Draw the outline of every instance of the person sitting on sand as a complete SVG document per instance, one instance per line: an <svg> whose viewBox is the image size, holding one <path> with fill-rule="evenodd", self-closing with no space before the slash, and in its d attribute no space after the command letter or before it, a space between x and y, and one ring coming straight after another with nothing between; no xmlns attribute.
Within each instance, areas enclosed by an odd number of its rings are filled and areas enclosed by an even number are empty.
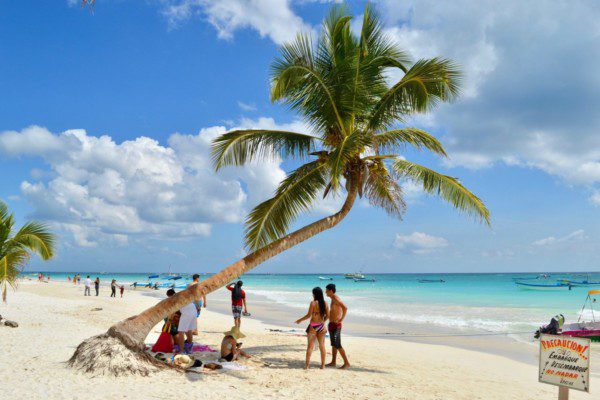
<svg viewBox="0 0 600 400"><path fill-rule="evenodd" d="M241 325L241 321L242 309L244 314L248 314L247 309L246 296L245 292L242 288L243 283L240 279L235 285L231 284L227 286L227 290L231 291L232 307L232 312L234 319L234 325L239 328Z"/></svg>
<svg viewBox="0 0 600 400"><path fill-rule="evenodd" d="M174 313L168 316L164 319L165 323L162 328L162 332L168 332L171 336L171 345L174 346L175 342L178 337L178 328L179 320L181 313L179 310ZM169 289L166 293L167 297L172 297L176 293L174 289Z"/></svg>
<svg viewBox="0 0 600 400"><path fill-rule="evenodd" d="M329 367L335 367L336 363L337 353L339 352L344 362L340 369L346 369L351 367L344 349L342 348L341 341L341 336L342 322L345 318L348 310L345 304L344 304L336 293L336 288L335 284L328 284L326 287L326 294L331 300L330 315L328 327L332 349L332 362L326 365Z"/></svg>
<svg viewBox="0 0 600 400"><path fill-rule="evenodd" d="M313 297L313 301L311 301L307 314L303 317L295 321L298 324L305 320L310 319L310 323L306 330L307 334L308 342L305 365L304 369L308 369L315 341L316 339L318 342L321 358L321 369L323 369L325 365L326 352L325 345L325 337L327 330L325 323L329 318L329 308L324 299L323 292L320 287L315 287L312 291Z"/></svg>
<svg viewBox="0 0 600 400"><path fill-rule="evenodd" d="M251 358L251 356L241 350L242 343L237 341L245 337L245 335L241 332L239 327L234 326L228 332L224 332L224 338L222 339L220 357L229 362L235 361L241 356L247 358Z"/></svg>

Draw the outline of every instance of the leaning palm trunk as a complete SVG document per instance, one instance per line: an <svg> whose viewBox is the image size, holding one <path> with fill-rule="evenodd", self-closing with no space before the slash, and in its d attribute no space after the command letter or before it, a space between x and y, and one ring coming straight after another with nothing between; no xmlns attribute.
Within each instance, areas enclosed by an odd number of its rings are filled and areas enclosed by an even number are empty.
<svg viewBox="0 0 600 400"><path fill-rule="evenodd" d="M340 211L328 217L319 220L296 231L248 255L207 279L182 291L135 316L129 318L114 325L104 334L90 338L80 344L69 361L70 366L92 373L102 373L107 372L114 375L120 375L126 373L135 373L146 375L165 365L156 361L144 352L144 342L151 329L164 318L192 302L224 286L232 280L282 252L324 231L335 227L349 212L353 205L357 195L357 189L353 184Z"/></svg>

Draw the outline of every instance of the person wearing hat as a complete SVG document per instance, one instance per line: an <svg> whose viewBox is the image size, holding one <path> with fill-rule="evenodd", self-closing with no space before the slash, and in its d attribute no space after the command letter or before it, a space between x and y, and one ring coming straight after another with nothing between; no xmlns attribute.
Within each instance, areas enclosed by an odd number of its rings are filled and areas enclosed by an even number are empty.
<svg viewBox="0 0 600 400"><path fill-rule="evenodd" d="M221 358L229 362L234 361L238 359L240 355L249 359L251 356L241 350L242 343L237 341L245 337L245 335L241 332L239 327L234 326L228 331L224 333L224 337L221 344Z"/></svg>

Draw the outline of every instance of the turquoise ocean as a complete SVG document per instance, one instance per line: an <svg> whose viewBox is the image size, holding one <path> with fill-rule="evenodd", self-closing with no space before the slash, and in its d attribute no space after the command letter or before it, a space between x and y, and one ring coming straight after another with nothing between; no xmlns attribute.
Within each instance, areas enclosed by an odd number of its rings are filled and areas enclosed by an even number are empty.
<svg viewBox="0 0 600 400"><path fill-rule="evenodd" d="M439 331L446 329L453 331L503 333L531 332L541 325L548 323L551 317L559 313L563 314L568 322L574 322L579 318L581 308L589 290L600 289L600 285L544 291L522 289L515 284L515 280L532 279L528 282L551 283L565 279L573 281L600 281L600 273L551 273L548 279L535 279L538 273L526 273L521 274L501 273L497 274L365 274L366 278L375 279L375 282L356 282L341 275L295 274L249 274L241 277L248 296L257 295L275 304L305 310L311 297L312 287L334 283L354 316L377 320L379 326L430 326ZM141 283L150 282L185 284L190 274L182 274L182 278L176 281L167 281L163 275L158 279L149 279L150 273L99 273L81 272L82 279L89 274L92 278L99 277L104 284L108 284L112 278L127 286L135 282ZM54 281L65 281L76 273L44 272ZM434 283L419 283L423 279L445 281ZM593 317L589 311L585 311L582 317L589 320ZM24 275L35 276L38 272L28 271ZM333 278L331 281L320 280L320 276ZM597 314L595 319L600 319L600 301ZM202 274L201 279L210 275ZM159 293L167 290L162 288Z"/></svg>

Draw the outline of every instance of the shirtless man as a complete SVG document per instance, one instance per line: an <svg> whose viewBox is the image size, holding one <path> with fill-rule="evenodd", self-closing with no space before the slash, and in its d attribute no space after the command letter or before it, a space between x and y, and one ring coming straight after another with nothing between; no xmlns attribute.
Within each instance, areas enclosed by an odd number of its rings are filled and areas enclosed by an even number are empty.
<svg viewBox="0 0 600 400"><path fill-rule="evenodd" d="M336 363L337 353L339 352L345 363L339 369L348 369L350 366L346 353L341 344L341 333L342 323L346 316L348 310L346 306L336 294L336 288L335 284L328 284L326 287L326 295L331 299L330 316L330 320L328 328L332 347L332 362L326 365L329 367L335 367Z"/></svg>

